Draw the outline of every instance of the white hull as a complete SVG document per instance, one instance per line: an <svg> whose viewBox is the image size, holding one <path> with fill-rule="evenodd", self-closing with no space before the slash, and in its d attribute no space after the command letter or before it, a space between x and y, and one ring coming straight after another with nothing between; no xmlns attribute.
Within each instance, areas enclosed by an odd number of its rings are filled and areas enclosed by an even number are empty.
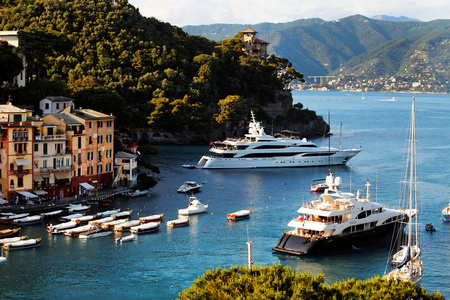
<svg viewBox="0 0 450 300"><path fill-rule="evenodd" d="M285 156L261 158L225 158L214 156L203 156L198 163L197 167L200 168L210 169L251 168L259 168L302 167L310 167L336 165L344 165L353 157L359 153L362 149L352 149L350 150L343 150L336 153L330 157L330 163L328 160L328 155L314 156L305 156L301 154L287 157Z"/></svg>
<svg viewBox="0 0 450 300"><path fill-rule="evenodd" d="M153 232L158 230L160 225L160 222L150 222L136 226L130 228L130 232L133 234L136 234L149 232Z"/></svg>

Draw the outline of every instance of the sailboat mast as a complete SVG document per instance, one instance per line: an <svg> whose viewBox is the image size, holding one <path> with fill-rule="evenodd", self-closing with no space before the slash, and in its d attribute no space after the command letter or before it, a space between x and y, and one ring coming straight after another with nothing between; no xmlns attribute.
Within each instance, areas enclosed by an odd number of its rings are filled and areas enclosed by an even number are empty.
<svg viewBox="0 0 450 300"><path fill-rule="evenodd" d="M409 167L410 171L409 194L409 202L410 216L408 226L408 247L411 247L412 243L411 238L412 240L412 220L413 200L414 194L416 182L415 178L416 174L415 161L415 151L416 153L415 146L415 100L413 96L411 115L411 121L410 144L410 165Z"/></svg>

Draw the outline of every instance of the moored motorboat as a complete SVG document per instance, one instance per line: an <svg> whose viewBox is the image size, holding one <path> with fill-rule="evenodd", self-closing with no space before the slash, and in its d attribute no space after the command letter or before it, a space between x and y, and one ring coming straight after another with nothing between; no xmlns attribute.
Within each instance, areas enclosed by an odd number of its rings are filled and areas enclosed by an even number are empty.
<svg viewBox="0 0 450 300"><path fill-rule="evenodd" d="M380 203L370 201L369 186L369 180L366 184L367 189L366 197L360 197L360 191L356 194L342 192L337 189L332 190L327 189L318 199L304 205L297 211L300 215L289 222L288 226L294 228L283 233L273 250L296 255L303 255L330 251L347 248L379 240L392 233L399 227L404 227L404 222L408 219L408 215L405 211L384 208Z"/></svg>
<svg viewBox="0 0 450 300"><path fill-rule="evenodd" d="M447 207L442 210L442 217L444 221L449 222L450 222L450 202Z"/></svg>
<svg viewBox="0 0 450 300"><path fill-rule="evenodd" d="M92 220L87 223L90 225L98 225L100 226L101 224L114 221L116 219L113 217L106 217L104 218Z"/></svg>
<svg viewBox="0 0 450 300"><path fill-rule="evenodd" d="M235 221L243 219L249 218L252 210L250 209L248 210L240 210L233 213L231 213L227 214L227 219L233 221Z"/></svg>
<svg viewBox="0 0 450 300"><path fill-rule="evenodd" d="M143 197L148 195L149 191L147 190L139 191L141 190L136 190L133 192L131 192L127 194L127 196L132 198L137 197Z"/></svg>
<svg viewBox="0 0 450 300"><path fill-rule="evenodd" d="M129 211L124 211L118 212L118 213L113 215L115 219L128 218L131 216L132 212L132 210L127 210Z"/></svg>
<svg viewBox="0 0 450 300"><path fill-rule="evenodd" d="M30 214L28 213L24 213L20 214L14 214L2 215L0 218L0 223L11 223L14 221L12 220L23 218L28 216Z"/></svg>
<svg viewBox="0 0 450 300"><path fill-rule="evenodd" d="M85 216L78 217L76 218L72 218L71 221L75 222L80 221L78 222L83 223L88 222L97 218L99 216L97 215L87 215Z"/></svg>
<svg viewBox="0 0 450 300"><path fill-rule="evenodd" d="M206 212L208 208L208 204L202 204L195 196L191 196L190 198L189 196L189 204L187 208L183 209L179 209L178 212L179 215L189 215L198 214Z"/></svg>
<svg viewBox="0 0 450 300"><path fill-rule="evenodd" d="M47 232L54 234L58 234L62 233L67 229L75 227L79 224L79 221L73 222L75 221L70 221L66 222L54 225L53 224L49 224L47 227Z"/></svg>
<svg viewBox="0 0 450 300"><path fill-rule="evenodd" d="M114 231L126 231L130 229L131 227L136 226L140 224L140 221L138 220L131 220L126 222L125 222L114 226Z"/></svg>
<svg viewBox="0 0 450 300"><path fill-rule="evenodd" d="M124 223L128 221L128 219L120 219L116 220L115 218L115 220L103 223L100 224L100 227L107 230L113 230L116 225L119 225Z"/></svg>
<svg viewBox="0 0 450 300"><path fill-rule="evenodd" d="M44 218L60 216L63 212L63 210L54 210L56 211L51 211L43 213L40 214L44 217Z"/></svg>
<svg viewBox="0 0 450 300"><path fill-rule="evenodd" d="M42 222L44 218L42 215L36 215L32 216L28 216L23 218L15 219L13 220L13 224L21 226L23 226L37 224Z"/></svg>
<svg viewBox="0 0 450 300"><path fill-rule="evenodd" d="M4 249L9 250L21 249L37 247L38 246L40 246L41 242L41 238L38 238L34 239L28 239L15 242L11 243L5 243L3 246Z"/></svg>
<svg viewBox="0 0 450 300"><path fill-rule="evenodd" d="M74 213L76 214L72 214L65 216L60 216L58 219L61 221L69 221L73 219L78 218L83 216L83 214L79 213Z"/></svg>
<svg viewBox="0 0 450 300"><path fill-rule="evenodd" d="M210 168L214 169L225 168L270 168L293 167L307 167L332 165L344 165L353 157L359 153L362 149L341 149L324 147L320 147L305 139L293 138L292 136L276 137L266 134L260 123L256 121L254 114L251 111L251 121L249 124L249 132L243 138L235 139L235 138L217 142L212 142L210 152L215 153L212 155L206 155L201 158L196 166L198 168Z"/></svg>
<svg viewBox="0 0 450 300"><path fill-rule="evenodd" d="M189 218L179 218L179 219L168 221L165 223L167 227L178 227L185 226L189 225Z"/></svg>
<svg viewBox="0 0 450 300"><path fill-rule="evenodd" d="M112 234L112 231L109 231L102 229L97 228L86 232L84 232L79 234L78 238L83 239L89 239L101 237L106 236Z"/></svg>
<svg viewBox="0 0 450 300"><path fill-rule="evenodd" d="M135 235L129 235L127 236L122 236L115 239L115 242L118 243L130 242L135 240L137 239Z"/></svg>
<svg viewBox="0 0 450 300"><path fill-rule="evenodd" d="M147 216L143 217L140 217L139 220L142 223L155 222L162 221L164 214L156 214L154 215Z"/></svg>
<svg viewBox="0 0 450 300"><path fill-rule="evenodd" d="M121 209L115 209L113 210L109 210L97 213L98 216L102 218L108 217L116 214L120 212Z"/></svg>
<svg viewBox="0 0 450 300"><path fill-rule="evenodd" d="M76 204L69 204L69 206L67 208L69 212L84 212L90 209L91 206L90 205Z"/></svg>
<svg viewBox="0 0 450 300"><path fill-rule="evenodd" d="M20 228L14 228L10 229L6 229L0 230L0 239L11 237L15 237L15 236L19 235L20 231Z"/></svg>
<svg viewBox="0 0 450 300"><path fill-rule="evenodd" d="M0 239L0 245L2 245L6 243L12 243L17 242L19 241L28 239L28 237L26 236L23 236L19 237L13 237Z"/></svg>
<svg viewBox="0 0 450 300"><path fill-rule="evenodd" d="M177 190L178 193L190 193L197 192L201 189L202 185L203 184L198 184L197 182L193 181L185 181Z"/></svg>
<svg viewBox="0 0 450 300"><path fill-rule="evenodd" d="M89 225L85 225L72 228L66 229L63 231L66 236L78 237L81 233L89 231L94 229L98 227L95 225L91 225L87 224Z"/></svg>
<svg viewBox="0 0 450 300"><path fill-rule="evenodd" d="M154 232L158 230L161 222L146 222L148 223L141 224L137 226L134 226L130 228L130 232L133 234L138 234L145 233Z"/></svg>

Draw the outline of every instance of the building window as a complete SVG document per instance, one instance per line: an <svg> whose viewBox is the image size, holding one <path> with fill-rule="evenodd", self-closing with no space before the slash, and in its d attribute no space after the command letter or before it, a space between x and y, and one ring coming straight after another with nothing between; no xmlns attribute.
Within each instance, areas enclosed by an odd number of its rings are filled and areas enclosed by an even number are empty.
<svg viewBox="0 0 450 300"><path fill-rule="evenodd" d="M46 169L47 169L47 160L43 160L43 168Z"/></svg>
<svg viewBox="0 0 450 300"><path fill-rule="evenodd" d="M111 163L107 163L109 164L106 164L106 172L110 172L111 170Z"/></svg>
<svg viewBox="0 0 450 300"><path fill-rule="evenodd" d="M17 130L14 129L13 132L12 140L15 141L17 140Z"/></svg>
<svg viewBox="0 0 450 300"><path fill-rule="evenodd" d="M10 165L10 171L14 171L14 165L12 162Z"/></svg>
<svg viewBox="0 0 450 300"><path fill-rule="evenodd" d="M87 159L89 161L93 160L93 152L88 152Z"/></svg>
<svg viewBox="0 0 450 300"><path fill-rule="evenodd" d="M80 175L81 177L81 168L78 168L77 173L79 178Z"/></svg>
<svg viewBox="0 0 450 300"><path fill-rule="evenodd" d="M46 155L48 154L48 145L49 144L45 143L43 145L43 154Z"/></svg>
<svg viewBox="0 0 450 300"><path fill-rule="evenodd" d="M39 144L35 143L34 146L34 152L38 152L39 150L39 146L38 148Z"/></svg>
<svg viewBox="0 0 450 300"><path fill-rule="evenodd" d="M106 151L106 156L107 158L111 157L111 150L109 149L107 150Z"/></svg>
<svg viewBox="0 0 450 300"><path fill-rule="evenodd" d="M91 145L93 143L92 136L89 136L89 145Z"/></svg>
<svg viewBox="0 0 450 300"><path fill-rule="evenodd" d="M93 174L93 167L92 166L88 166L87 169L87 174L89 175Z"/></svg>
<svg viewBox="0 0 450 300"><path fill-rule="evenodd" d="M82 148L81 141L81 137L78 137L78 149L81 149Z"/></svg>
<svg viewBox="0 0 450 300"><path fill-rule="evenodd" d="M112 141L112 136L113 135L109 134L107 135L106 136L106 142L109 143Z"/></svg>
<svg viewBox="0 0 450 300"><path fill-rule="evenodd" d="M107 127L112 127L112 121L107 121Z"/></svg>
<svg viewBox="0 0 450 300"><path fill-rule="evenodd" d="M28 129L24 129L23 136L24 140L27 141L28 139Z"/></svg>
<svg viewBox="0 0 450 300"><path fill-rule="evenodd" d="M11 179L10 182L10 188L13 189L14 189L14 180Z"/></svg>
<svg viewBox="0 0 450 300"><path fill-rule="evenodd" d="M18 183L17 186L19 187L23 187L23 178L21 177L16 178L18 179Z"/></svg>
<svg viewBox="0 0 450 300"><path fill-rule="evenodd" d="M45 103L45 109L48 110L49 108L49 103Z"/></svg>
<svg viewBox="0 0 450 300"><path fill-rule="evenodd" d="M102 143L102 135L98 135L98 138L97 143L100 144Z"/></svg>
<svg viewBox="0 0 450 300"><path fill-rule="evenodd" d="M102 155L101 154L101 150L99 150L98 153L98 162L101 162Z"/></svg>
<svg viewBox="0 0 450 300"><path fill-rule="evenodd" d="M88 128L92 128L92 122L88 122Z"/></svg>
<svg viewBox="0 0 450 300"><path fill-rule="evenodd" d="M56 103L56 109L59 109L59 103Z"/></svg>
<svg viewBox="0 0 450 300"><path fill-rule="evenodd" d="M81 153L78 153L78 165L81 165Z"/></svg>
<svg viewBox="0 0 450 300"><path fill-rule="evenodd" d="M103 122L102 121L98 121L98 125L97 123L98 128L102 128L103 126Z"/></svg>
<svg viewBox="0 0 450 300"><path fill-rule="evenodd" d="M102 173L102 165L100 164L101 165L97 165L97 172L98 174Z"/></svg>

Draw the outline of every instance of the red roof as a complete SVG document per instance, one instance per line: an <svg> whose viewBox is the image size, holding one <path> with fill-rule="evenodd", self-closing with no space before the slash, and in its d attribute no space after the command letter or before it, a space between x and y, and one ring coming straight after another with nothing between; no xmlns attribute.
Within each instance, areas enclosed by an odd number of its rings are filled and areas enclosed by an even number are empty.
<svg viewBox="0 0 450 300"><path fill-rule="evenodd" d="M255 38L254 43L267 44L271 44L269 43L257 38Z"/></svg>
<svg viewBox="0 0 450 300"><path fill-rule="evenodd" d="M253 30L249 27L249 28L243 31L240 32L244 33L255 33L256 35L257 32Z"/></svg>

